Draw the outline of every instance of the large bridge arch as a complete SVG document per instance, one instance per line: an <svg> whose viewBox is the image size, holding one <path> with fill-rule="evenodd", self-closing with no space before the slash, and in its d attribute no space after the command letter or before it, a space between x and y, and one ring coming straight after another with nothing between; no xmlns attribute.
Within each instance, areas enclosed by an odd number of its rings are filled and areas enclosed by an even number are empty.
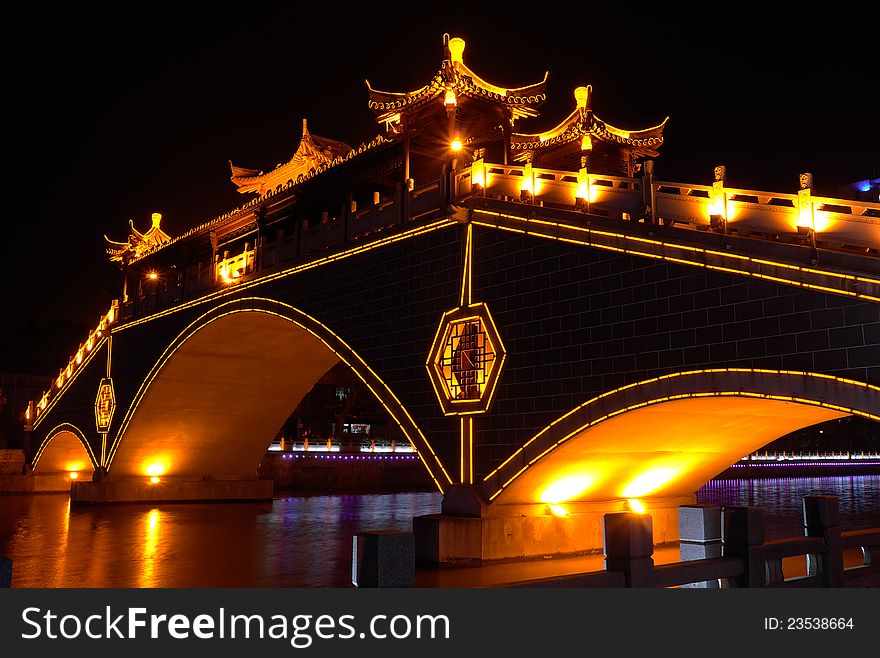
<svg viewBox="0 0 880 658"><path fill-rule="evenodd" d="M814 373L730 368L676 373L635 383L590 399L544 428L484 479L483 486L487 499L499 505L586 503L626 499L661 498L668 500L692 495L702 484L748 453L791 431L827 420L853 414L880 421L880 387L838 377Z"/></svg>
<svg viewBox="0 0 880 658"><path fill-rule="evenodd" d="M83 432L73 424L63 423L51 429L35 454L32 463L32 471L38 475L76 474L76 478L91 479L94 469L98 467L98 462Z"/></svg>
<svg viewBox="0 0 880 658"><path fill-rule="evenodd" d="M302 311L276 300L250 297L219 305L195 320L174 339L146 376L124 417L107 457L107 471L113 478L154 475L192 479L238 479L252 477L278 429L321 376L339 361L345 362L377 397L414 447L441 492L452 482L428 441L394 393L354 350L328 327Z"/></svg>

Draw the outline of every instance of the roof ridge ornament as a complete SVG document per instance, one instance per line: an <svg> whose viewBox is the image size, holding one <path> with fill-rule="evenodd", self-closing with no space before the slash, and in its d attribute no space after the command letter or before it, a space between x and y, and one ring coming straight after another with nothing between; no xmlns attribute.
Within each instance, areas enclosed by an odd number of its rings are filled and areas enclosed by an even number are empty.
<svg viewBox="0 0 880 658"><path fill-rule="evenodd" d="M450 55L450 59L453 65L457 63L463 63L463 55L466 45L465 40L459 37L454 37L449 40L448 47Z"/></svg>
<svg viewBox="0 0 880 658"><path fill-rule="evenodd" d="M127 242L119 242L111 240L104 234L104 238L107 243L106 252L111 262L128 263L149 251L162 246L171 241L171 237L161 229L160 225L162 217L162 213L154 212L151 216L152 227L142 234L134 226L133 220L129 219L130 230Z"/></svg>

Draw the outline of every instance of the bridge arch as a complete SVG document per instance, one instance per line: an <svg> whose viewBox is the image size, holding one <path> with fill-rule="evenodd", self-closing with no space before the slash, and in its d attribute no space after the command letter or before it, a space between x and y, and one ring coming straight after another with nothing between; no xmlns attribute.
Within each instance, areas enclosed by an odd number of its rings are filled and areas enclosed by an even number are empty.
<svg viewBox="0 0 880 658"><path fill-rule="evenodd" d="M69 423L62 423L53 428L48 434L35 454L32 464L33 472L39 475L45 475L65 473L76 473L78 478L90 480L98 463L84 434L78 427Z"/></svg>
<svg viewBox="0 0 880 658"><path fill-rule="evenodd" d="M430 444L391 389L344 340L319 321L296 308L271 299L250 297L224 303L196 319L172 341L147 375L125 415L107 458L107 471L114 477L157 475L190 479L236 479L252 477L280 426L318 380L339 360L347 364L381 402L417 452L441 492L452 482Z"/></svg>
<svg viewBox="0 0 880 658"><path fill-rule="evenodd" d="M798 428L853 414L880 421L880 387L824 374L783 371L732 368L682 372L641 381L595 397L562 416L535 435L483 481L485 496L496 504L555 504L659 497L670 499L693 494L700 486L745 455Z"/></svg>

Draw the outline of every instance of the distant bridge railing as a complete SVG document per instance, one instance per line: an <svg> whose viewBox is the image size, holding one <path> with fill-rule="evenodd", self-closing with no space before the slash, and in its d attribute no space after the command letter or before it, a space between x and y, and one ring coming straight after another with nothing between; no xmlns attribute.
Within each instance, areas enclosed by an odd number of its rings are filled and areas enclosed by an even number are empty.
<svg viewBox="0 0 880 658"><path fill-rule="evenodd" d="M857 586L880 576L880 563L875 558L880 548L880 528L862 530L842 531L839 526L838 499L833 496L808 496L803 499L805 525L803 537L765 540L762 509L752 507L682 506L679 514L682 561L654 566L652 524L650 515L630 512L606 514L603 519L605 570L516 582L507 585L520 588L575 587L832 587ZM783 559L806 557L806 574L785 577ZM861 552L861 563L844 568L844 552L856 549Z"/></svg>

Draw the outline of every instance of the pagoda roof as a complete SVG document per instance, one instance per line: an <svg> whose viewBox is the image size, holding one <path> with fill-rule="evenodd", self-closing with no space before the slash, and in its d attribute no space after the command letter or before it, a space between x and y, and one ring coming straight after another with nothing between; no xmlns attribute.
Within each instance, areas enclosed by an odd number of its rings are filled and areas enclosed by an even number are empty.
<svg viewBox="0 0 880 658"><path fill-rule="evenodd" d="M104 236L107 246L106 251L112 262L129 262L148 252L159 248L172 241L171 237L160 228L162 216L160 213L152 213L152 225L150 229L143 233L134 228L133 220L129 220L130 232L128 242L116 242Z"/></svg>
<svg viewBox="0 0 880 658"><path fill-rule="evenodd" d="M303 180L311 170L316 170L323 165L329 165L347 157L354 150L348 145L339 141L313 135L308 131L307 120L303 119L301 140L295 153L287 163L280 164L274 169L266 173L260 170L250 169L236 166L230 160L231 180L237 187L240 193L253 192L262 195L281 186Z"/></svg>
<svg viewBox="0 0 880 658"><path fill-rule="evenodd" d="M637 156L658 156L657 150L663 143L663 130L669 118L654 127L637 130L625 130L614 126L595 115L592 110L592 86L586 86L575 89L576 108L556 126L543 132L530 134L520 133L513 133L511 137L511 149L516 160L526 159L529 152L582 140L586 136L599 141L630 147Z"/></svg>
<svg viewBox="0 0 880 658"><path fill-rule="evenodd" d="M261 196L253 197L238 207L194 227L182 234L163 243L154 245L136 254L131 262L145 257L169 245L201 235L207 235L212 231L217 230L250 213L268 199L283 191L290 189L319 175L332 168L374 152L379 149L392 143L381 135L378 135L368 143L362 144L356 149L350 149L346 155L321 164L315 168L310 168L301 178L298 176L283 183L280 190L276 187L269 189ZM230 164L234 174L236 170L247 172L256 171L234 166ZM123 245L126 243L111 243L115 245ZM280 165L277 169L285 165Z"/></svg>
<svg viewBox="0 0 880 658"><path fill-rule="evenodd" d="M464 39L454 38L448 41L447 56L436 75L425 85L413 91L405 92L390 92L374 89L368 79L366 83L369 93L369 107L378 114L379 122L386 121L401 111L409 111L427 104L451 91L460 96L481 99L500 105L508 105L512 110L514 118L538 116L537 108L546 100L547 71L541 81L527 86L512 88L504 87L490 83L470 69L463 61Z"/></svg>

